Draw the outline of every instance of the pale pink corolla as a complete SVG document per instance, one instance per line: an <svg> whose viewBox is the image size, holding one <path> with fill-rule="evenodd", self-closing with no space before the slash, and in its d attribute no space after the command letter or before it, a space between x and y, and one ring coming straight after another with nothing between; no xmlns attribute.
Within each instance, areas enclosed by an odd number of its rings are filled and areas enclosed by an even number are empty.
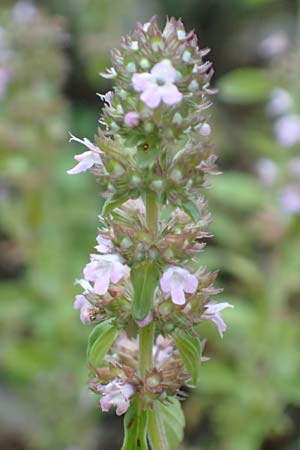
<svg viewBox="0 0 300 450"><path fill-rule="evenodd" d="M98 391L102 394L100 401L100 404L102 411L106 412L112 407L116 407L116 414L119 416L125 413L128 409L130 405L130 398L135 392L133 385L117 380L114 380L106 385L99 384L97 387Z"/></svg>
<svg viewBox="0 0 300 450"><path fill-rule="evenodd" d="M126 113L124 117L124 124L129 128L134 128L139 125L140 120L140 116L138 112L134 111L129 111L131 112Z"/></svg>
<svg viewBox="0 0 300 450"><path fill-rule="evenodd" d="M122 260L119 255L113 254L106 254L104 255L91 255L91 262L86 265L83 272L85 279L89 281L94 282L94 292L99 295L104 295L108 290L110 282L114 283L118 283L122 278L127 276L128 271L128 267L122 264Z"/></svg>
<svg viewBox="0 0 300 450"><path fill-rule="evenodd" d="M96 250L100 253L102 254L106 254L111 252L113 248L112 242L107 238L104 237L100 234L99 234L96 239L98 244L99 245L95 246Z"/></svg>
<svg viewBox="0 0 300 450"><path fill-rule="evenodd" d="M69 142L73 141L73 140L78 142L82 144L90 150L85 152L81 154L75 155L74 158L78 163L75 167L67 171L68 174L77 174L86 171L90 169L95 165L102 166L102 161L100 155L103 152L94 144L86 138L82 140L76 137L71 134L71 139L70 137Z"/></svg>
<svg viewBox="0 0 300 450"><path fill-rule="evenodd" d="M216 324L218 329L218 331L221 337L223 337L223 332L225 332L227 328L227 326L221 316L220 312L225 309L228 308L233 308L233 305L230 304L226 302L221 302L223 303L209 303L205 306L206 310L205 311L202 315L202 319L206 320L210 320Z"/></svg>
<svg viewBox="0 0 300 450"><path fill-rule="evenodd" d="M166 105L174 105L182 100L183 96L174 83L175 83L177 76L177 72L169 60L164 60L154 65L150 73L145 72L143 73L135 73L132 78L132 83L134 88L137 92L141 92L141 100L150 108L156 108L162 100Z"/></svg>
<svg viewBox="0 0 300 450"><path fill-rule="evenodd" d="M281 206L282 208L285 212L295 214L300 213L300 187L295 185L291 185L289 186L285 186L281 191L279 195L280 199Z"/></svg>
<svg viewBox="0 0 300 450"><path fill-rule="evenodd" d="M282 117L276 121L274 128L277 140L282 147L290 147L296 144L300 144L300 115L288 115Z"/></svg>
<svg viewBox="0 0 300 450"><path fill-rule="evenodd" d="M73 305L75 310L80 310L80 319L83 324L89 324L91 323L89 311L91 305L86 299L84 295L80 294L75 297L75 300Z"/></svg>
<svg viewBox="0 0 300 450"><path fill-rule="evenodd" d="M183 305L186 301L185 297L185 293L190 293L192 294L196 292L198 286L198 282L197 278L186 270L179 267L172 266L168 268L164 273L160 281L161 290L165 293L170 293L173 303L179 305Z"/></svg>

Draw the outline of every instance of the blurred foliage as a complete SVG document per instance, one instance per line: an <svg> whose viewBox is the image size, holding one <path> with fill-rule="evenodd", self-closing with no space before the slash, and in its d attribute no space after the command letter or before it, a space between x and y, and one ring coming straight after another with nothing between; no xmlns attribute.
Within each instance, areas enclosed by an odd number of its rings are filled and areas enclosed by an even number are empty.
<svg viewBox="0 0 300 450"><path fill-rule="evenodd" d="M300 326L300 225L299 214L287 214L280 207L277 185L267 186L258 179L256 168L258 158L272 158L283 172L290 157L300 156L300 144L284 150L276 140L273 119L265 112L268 100L274 88L288 89L299 109L299 42L294 42L297 35L297 2L293 0L220 0L200 1L164 0L112 2L108 0L47 0L33 4L5 0L0 5L0 67L9 78L0 98L0 289L1 305L0 448L39 450L106 450L119 448L120 421L114 417L101 418L87 392L85 381L86 369L81 365L88 330L83 329L71 307L74 294L73 279L78 276L94 243L99 205L96 186L89 176L67 177L64 172L72 166L73 147L67 147L68 131L91 138L97 127L97 118L101 104L94 92L104 92L111 87L97 76L109 62L109 50L119 43L121 34L129 30L137 19L146 20L153 14L181 16L188 28L198 29L201 46L210 45L217 75L216 83L221 93L216 97L212 119L219 162L224 174L216 179L208 196L213 219L211 229L215 236L199 259L213 269L220 269L219 285L225 288L221 296L235 305L235 309L226 314L228 329L222 342L211 324L203 324L203 336L208 338L205 354L213 358L202 366L198 393L190 397L184 405L187 420L186 449L219 450L294 450L299 447L300 397Z"/></svg>

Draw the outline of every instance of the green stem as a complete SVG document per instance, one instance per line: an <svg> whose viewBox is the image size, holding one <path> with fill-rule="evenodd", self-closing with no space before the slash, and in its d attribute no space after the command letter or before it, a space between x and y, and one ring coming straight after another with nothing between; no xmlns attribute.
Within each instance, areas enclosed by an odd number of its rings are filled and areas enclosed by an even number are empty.
<svg viewBox="0 0 300 450"><path fill-rule="evenodd" d="M151 369L152 365L152 353L153 349L154 331L154 321L148 325L140 329L139 334L139 357L140 377L144 377L147 371Z"/></svg>
<svg viewBox="0 0 300 450"><path fill-rule="evenodd" d="M139 368L140 376L143 377L147 371L151 369L152 365L152 356L154 336L155 330L155 326L154 321L145 327L139 329ZM147 224L154 237L157 235L158 223L158 212L157 197L155 192L149 191L146 194L145 202L146 210L146 218Z"/></svg>

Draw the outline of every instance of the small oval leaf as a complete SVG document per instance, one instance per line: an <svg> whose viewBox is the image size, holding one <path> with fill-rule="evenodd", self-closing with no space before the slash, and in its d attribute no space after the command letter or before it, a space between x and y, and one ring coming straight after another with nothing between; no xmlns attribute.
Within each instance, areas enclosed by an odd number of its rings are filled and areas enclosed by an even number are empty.
<svg viewBox="0 0 300 450"><path fill-rule="evenodd" d="M152 308L153 302L153 298L154 292L157 286L159 277L159 270L156 264L148 260L145 260L134 265L131 270L131 280L133 285L134 291L134 296L132 304L132 310L133 316L135 320L144 320Z"/></svg>
<svg viewBox="0 0 300 450"><path fill-rule="evenodd" d="M178 349L181 358L186 368L191 375L192 379L192 382L195 386L198 382L199 378L200 365L201 351L201 346L200 339L196 337L192 337L187 335L180 335L175 338L175 343Z"/></svg>
<svg viewBox="0 0 300 450"><path fill-rule="evenodd" d="M98 367L102 362L106 354L109 350L115 339L117 334L117 328L112 324L111 320L106 320L95 327L90 334L88 340L87 355L89 363L94 367Z"/></svg>

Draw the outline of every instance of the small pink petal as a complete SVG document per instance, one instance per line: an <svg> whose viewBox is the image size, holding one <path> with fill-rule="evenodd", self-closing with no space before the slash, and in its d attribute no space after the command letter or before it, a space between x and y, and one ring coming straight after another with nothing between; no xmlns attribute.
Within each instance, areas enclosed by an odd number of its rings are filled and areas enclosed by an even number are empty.
<svg viewBox="0 0 300 450"><path fill-rule="evenodd" d="M195 293L196 289L197 291L198 283L198 279L193 275L189 274L185 276L184 283L184 291L188 293Z"/></svg>
<svg viewBox="0 0 300 450"><path fill-rule="evenodd" d="M165 85L160 87L160 94L165 104L169 105L173 105L181 101L183 97L183 95L182 94L174 84L167 84Z"/></svg>
<svg viewBox="0 0 300 450"><path fill-rule="evenodd" d="M124 268L123 264L119 262L116 262L112 264L110 275L110 278L113 283L118 283L120 280L124 275Z"/></svg>
<svg viewBox="0 0 300 450"><path fill-rule="evenodd" d="M87 325L91 323L90 315L89 312L88 308L84 307L81 310L80 315L80 319L83 324Z"/></svg>
<svg viewBox="0 0 300 450"><path fill-rule="evenodd" d="M184 292L182 288L176 288L172 287L171 290L171 294L172 302L175 304L180 305L184 305L186 300L185 301L185 297Z"/></svg>
<svg viewBox="0 0 300 450"><path fill-rule="evenodd" d="M119 416L123 414L128 410L130 403L130 401L128 400L124 400L118 403L120 404L117 405L116 414Z"/></svg>
<svg viewBox="0 0 300 450"><path fill-rule="evenodd" d="M107 271L102 271L99 275L95 282L94 288L94 292L99 295L105 295L108 290L110 279L109 272Z"/></svg>
<svg viewBox="0 0 300 450"><path fill-rule="evenodd" d="M98 268L98 262L96 261L92 261L86 265L83 271L83 274L86 280L91 281L96 281Z"/></svg>
<svg viewBox="0 0 300 450"><path fill-rule="evenodd" d="M221 337L223 338L223 332L225 332L227 328L227 326L221 316L220 313L216 313L211 320L213 322L217 325L218 331Z"/></svg>
<svg viewBox="0 0 300 450"><path fill-rule="evenodd" d="M156 85L151 85L150 87L143 92L140 98L148 107L152 109L156 108L159 104L161 100L161 96L160 94L159 87Z"/></svg>
<svg viewBox="0 0 300 450"><path fill-rule="evenodd" d="M160 285L163 292L166 293L170 292L171 291L172 283L172 276L173 272L171 268L168 268L164 273L160 281Z"/></svg>
<svg viewBox="0 0 300 450"><path fill-rule="evenodd" d="M87 302L86 298L83 295L79 294L81 295L76 295L75 300L73 305L75 310L76 308L77 310L82 308Z"/></svg>
<svg viewBox="0 0 300 450"><path fill-rule="evenodd" d="M155 64L156 65L152 68L151 73L156 79L164 81L166 83L174 83L176 79L177 74L176 71L172 65L169 60L164 60L159 63Z"/></svg>
<svg viewBox="0 0 300 450"><path fill-rule="evenodd" d="M137 92L141 92L147 89L150 83L151 85L153 78L149 73L135 73L132 77L132 83L134 88Z"/></svg>

